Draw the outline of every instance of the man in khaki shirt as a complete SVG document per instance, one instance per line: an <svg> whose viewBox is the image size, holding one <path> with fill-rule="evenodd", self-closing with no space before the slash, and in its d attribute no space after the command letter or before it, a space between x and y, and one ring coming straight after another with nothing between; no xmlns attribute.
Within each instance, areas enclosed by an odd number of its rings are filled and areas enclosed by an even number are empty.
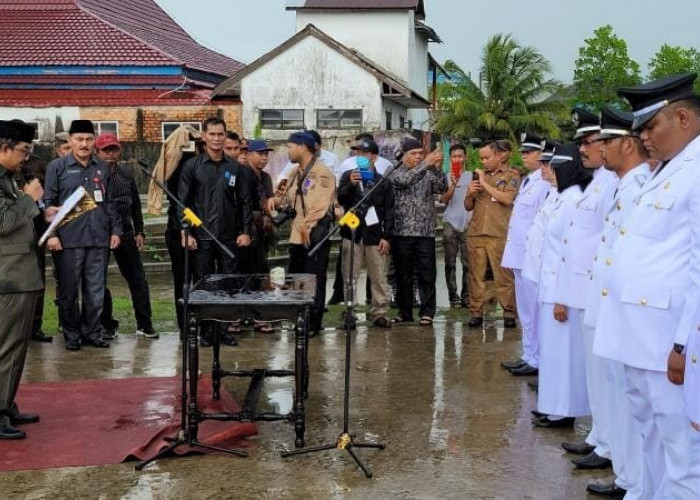
<svg viewBox="0 0 700 500"><path fill-rule="evenodd" d="M483 323L483 308L485 297L485 275L489 264L493 272L496 296L504 311L505 327L510 328L515 327L515 304L514 281L512 270L501 267L512 204L518 191L520 180L518 173L508 168L511 148L507 141L496 141L487 144L478 151L485 170L475 170L475 179L471 182L465 201L465 209L474 212L467 231L467 248L469 267L470 313L469 327L477 327Z"/></svg>
<svg viewBox="0 0 700 500"><path fill-rule="evenodd" d="M331 244L327 241L320 250L310 257L308 253L317 242L312 239L313 230L328 214L332 214L336 183L334 173L318 159L314 137L305 132L296 132L289 137L287 146L290 161L299 165L291 173L289 180L279 183L274 200L274 207L285 209L292 208L297 212L292 222L290 237L289 273L308 273L316 275L316 286L314 304L312 308L309 329L312 336L318 333L322 328L322 321L325 304L327 266Z"/></svg>

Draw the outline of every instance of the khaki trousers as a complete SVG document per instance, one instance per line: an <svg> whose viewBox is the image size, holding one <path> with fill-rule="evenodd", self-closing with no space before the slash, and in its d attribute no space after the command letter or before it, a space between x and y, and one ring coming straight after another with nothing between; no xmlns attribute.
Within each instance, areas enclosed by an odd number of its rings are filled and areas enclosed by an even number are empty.
<svg viewBox="0 0 700 500"><path fill-rule="evenodd" d="M350 272L350 259L351 241L344 238L342 242L342 264L344 281L347 289L351 275L353 279L354 296L353 307L357 304L357 283L363 264L367 267L367 273L371 283L371 291L372 295L370 313L372 321L384 316L388 313L390 292L386 274L386 264L387 258L379 253L378 246L367 246L357 242L354 247L353 264L353 273Z"/></svg>
<svg viewBox="0 0 700 500"><path fill-rule="evenodd" d="M24 292L20 293L12 293L0 294L0 310L4 316L0 322L0 423L7 418L14 409L14 402L24 367L28 344L32 333L34 310L36 303L36 292Z"/></svg>
<svg viewBox="0 0 700 500"><path fill-rule="evenodd" d="M485 276L489 263L493 272L496 297L504 311L503 318L516 318L514 279L512 270L501 267L502 260L505 244L505 238L485 236L467 237L467 247L469 266L469 277L470 311L472 316L482 317L486 291Z"/></svg>

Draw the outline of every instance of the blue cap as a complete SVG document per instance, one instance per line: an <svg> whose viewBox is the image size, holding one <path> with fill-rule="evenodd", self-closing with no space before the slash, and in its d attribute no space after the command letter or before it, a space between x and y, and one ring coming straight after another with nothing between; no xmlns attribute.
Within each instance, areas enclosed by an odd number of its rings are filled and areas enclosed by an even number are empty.
<svg viewBox="0 0 700 500"><path fill-rule="evenodd" d="M248 152L266 152L273 151L273 149L268 147L265 141L260 139L255 139L248 142Z"/></svg>
<svg viewBox="0 0 700 500"><path fill-rule="evenodd" d="M305 145L314 150L316 149L316 142L313 136L306 132L296 132L289 135L288 142L301 145Z"/></svg>

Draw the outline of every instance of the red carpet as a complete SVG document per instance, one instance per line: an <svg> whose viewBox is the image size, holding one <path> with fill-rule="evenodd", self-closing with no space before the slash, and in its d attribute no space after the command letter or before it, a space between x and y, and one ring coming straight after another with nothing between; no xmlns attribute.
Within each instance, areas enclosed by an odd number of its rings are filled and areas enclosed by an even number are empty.
<svg viewBox="0 0 700 500"><path fill-rule="evenodd" d="M22 411L41 414L40 423L21 426L28 433L25 440L0 442L0 471L114 464L127 460L147 458L168 444L162 438L175 435L179 428L180 408L180 377L162 378L138 378L33 383L20 386L17 402ZM256 426L252 423L206 421L199 426L199 438L202 442L226 448L241 446L243 438L256 434ZM199 380L199 403L201 410L217 412L235 412L240 407L227 391L222 390L219 402L212 400L211 378L207 376ZM198 448L190 449L184 446L177 449L179 454L204 451Z"/></svg>

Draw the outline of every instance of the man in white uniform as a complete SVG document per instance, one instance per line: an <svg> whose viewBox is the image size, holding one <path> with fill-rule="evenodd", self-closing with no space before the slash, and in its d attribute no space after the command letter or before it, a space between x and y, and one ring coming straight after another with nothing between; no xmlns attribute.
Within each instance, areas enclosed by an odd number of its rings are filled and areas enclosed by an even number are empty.
<svg viewBox="0 0 700 500"><path fill-rule="evenodd" d="M601 298L593 353L624 364L627 397L644 438L644 456L645 470L652 482L651 498L697 499L700 491L700 434L692 430L686 418L682 384L685 359L683 355L690 331L696 328L696 315L700 301L700 140L700 104L692 89L696 74L663 78L634 88L620 89L618 93L630 102L635 116L634 126L651 157L662 162L643 186L634 201L634 207L618 231L608 275L598 284Z"/></svg>
<svg viewBox="0 0 700 500"><path fill-rule="evenodd" d="M584 338L595 337L598 306L602 298L598 290L601 280L606 280L606 276L617 257L613 253L615 242L620 236L619 231L634 206L634 199L651 172L646 161L648 155L638 135L632 132L633 114L606 107L602 110L599 140L603 147L602 151L605 168L615 173L620 180L613 198L607 205L603 230L593 266L592 286L588 287L584 321ZM641 432L633 416L625 394L624 366L620 363L592 354L589 366L595 373L594 377L589 376L589 399L598 439L608 445L613 468L616 476L615 481L588 484L587 491L593 494L610 498L644 499L650 497L648 487L644 483Z"/></svg>
<svg viewBox="0 0 700 500"><path fill-rule="evenodd" d="M544 139L536 134L522 133L520 149L524 165L530 172L521 183L518 194L515 199L510 219L502 263L502 267L511 268L514 274L517 312L522 328L523 351L519 359L501 363L502 367L509 370L515 375L536 375L539 363L539 346L536 335L537 283L522 276L522 271L524 264L527 235L534 222L535 216L544 201L551 186L549 182L543 179L540 160L544 146Z"/></svg>
<svg viewBox="0 0 700 500"><path fill-rule="evenodd" d="M586 387L593 417L593 428L585 441L592 448L584 457L573 460L577 468L590 469L606 468L611 466L609 442L597 433L595 400L590 401L590 396L595 387L603 383L599 369L592 364L593 328L584 328L583 321L587 295L592 283L590 279L594 262L594 256L602 234L605 215L619 181L617 175L603 167L602 144L599 140L600 124L600 117L582 108L574 108L573 113L574 122L578 127L575 136L585 168L593 172L593 179L584 192L569 223L569 228L564 241L564 251L557 283L555 313L565 317L573 309L577 310L575 316L581 320L574 328L576 335L583 335L584 349L580 354L584 356L586 368ZM567 451L585 453L588 449L575 443L561 443ZM559 297L567 297L568 302L560 301Z"/></svg>

